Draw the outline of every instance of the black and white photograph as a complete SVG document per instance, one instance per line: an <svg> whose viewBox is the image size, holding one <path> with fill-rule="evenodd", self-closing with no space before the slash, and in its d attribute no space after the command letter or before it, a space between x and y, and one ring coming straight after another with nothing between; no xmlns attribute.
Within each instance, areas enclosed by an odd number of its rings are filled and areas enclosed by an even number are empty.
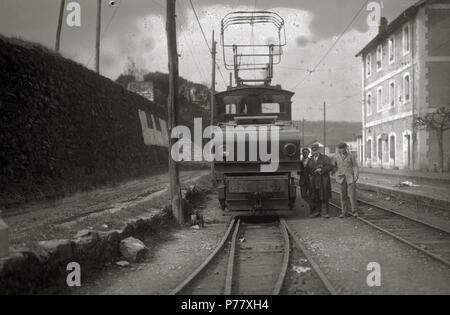
<svg viewBox="0 0 450 315"><path fill-rule="evenodd" d="M309 296L354 295L450 295L450 0L4 0L0 0L0 295L146 295L151 303L175 312L273 312L308 301Z"/></svg>

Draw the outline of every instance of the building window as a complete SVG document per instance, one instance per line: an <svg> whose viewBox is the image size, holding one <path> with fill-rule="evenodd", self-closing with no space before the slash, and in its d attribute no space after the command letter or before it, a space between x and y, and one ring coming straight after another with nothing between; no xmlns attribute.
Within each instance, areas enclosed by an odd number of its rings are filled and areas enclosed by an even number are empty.
<svg viewBox="0 0 450 315"><path fill-rule="evenodd" d="M368 139L367 141L366 150L366 157L367 159L371 159L372 157L372 139Z"/></svg>
<svg viewBox="0 0 450 315"><path fill-rule="evenodd" d="M370 77L371 75L372 65L372 61L371 54L370 54L366 56L366 73L367 77Z"/></svg>
<svg viewBox="0 0 450 315"><path fill-rule="evenodd" d="M378 160L381 162L383 159L383 141L381 137L381 136L378 137L377 152Z"/></svg>
<svg viewBox="0 0 450 315"><path fill-rule="evenodd" d="M410 74L408 73L404 75L403 80L403 96L402 94L403 103L406 103L410 101L411 97L411 85Z"/></svg>
<svg viewBox="0 0 450 315"><path fill-rule="evenodd" d="M383 48L381 44L379 45L378 45L376 53L377 65L377 71L380 71L382 68L383 51Z"/></svg>
<svg viewBox="0 0 450 315"><path fill-rule="evenodd" d="M391 81L389 84L389 107L391 107L391 108L395 106L396 93L395 92L395 81Z"/></svg>
<svg viewBox="0 0 450 315"><path fill-rule="evenodd" d="M403 132L403 163L405 168L407 169L411 169L413 165L412 164L412 146L411 131L407 130Z"/></svg>
<svg viewBox="0 0 450 315"><path fill-rule="evenodd" d="M383 89L382 87L378 87L377 92L377 110L378 112L383 110Z"/></svg>
<svg viewBox="0 0 450 315"><path fill-rule="evenodd" d="M408 24L409 25L405 25L403 29L403 54L405 55L409 53L410 51L411 42L411 38L410 25Z"/></svg>
<svg viewBox="0 0 450 315"><path fill-rule="evenodd" d="M377 144L377 140L374 139L372 143L372 160L375 161L377 160L377 149L378 151Z"/></svg>
<svg viewBox="0 0 450 315"><path fill-rule="evenodd" d="M236 114L236 104L226 104L226 107L225 108L226 114Z"/></svg>
<svg viewBox="0 0 450 315"><path fill-rule="evenodd" d="M391 159L395 160L396 146L396 138L395 134L391 134L389 140L389 152L390 159Z"/></svg>
<svg viewBox="0 0 450 315"><path fill-rule="evenodd" d="M369 92L367 95L367 99L366 103L367 109L367 116L370 116L372 113L372 93Z"/></svg>
<svg viewBox="0 0 450 315"><path fill-rule="evenodd" d="M389 63L392 64L395 60L395 38L393 36L389 39L388 43L389 51Z"/></svg>

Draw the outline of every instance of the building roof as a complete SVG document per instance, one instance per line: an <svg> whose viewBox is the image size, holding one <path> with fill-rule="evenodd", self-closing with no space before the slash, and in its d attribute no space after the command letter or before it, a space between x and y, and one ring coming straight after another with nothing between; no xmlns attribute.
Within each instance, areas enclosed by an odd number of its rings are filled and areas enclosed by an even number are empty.
<svg viewBox="0 0 450 315"><path fill-rule="evenodd" d="M405 10L395 19L387 25L384 31L378 33L362 50L357 53L355 57L363 56L367 54L368 52L372 50L387 38L399 28L416 15L420 7L428 2L434 0L420 0L413 5L409 7Z"/></svg>
<svg viewBox="0 0 450 315"><path fill-rule="evenodd" d="M142 93L150 91L152 92L153 90L153 82L151 81L133 81L128 84L128 90L129 90L136 93Z"/></svg>
<svg viewBox="0 0 450 315"><path fill-rule="evenodd" d="M281 86L256 86L258 85L251 86L246 85L242 86L239 86L227 89L226 91L219 92L215 94L215 95L219 97L223 95L233 95L241 92L246 93L254 93L255 91L260 92L264 92L289 95L289 97L291 97L295 94L294 92L282 89Z"/></svg>

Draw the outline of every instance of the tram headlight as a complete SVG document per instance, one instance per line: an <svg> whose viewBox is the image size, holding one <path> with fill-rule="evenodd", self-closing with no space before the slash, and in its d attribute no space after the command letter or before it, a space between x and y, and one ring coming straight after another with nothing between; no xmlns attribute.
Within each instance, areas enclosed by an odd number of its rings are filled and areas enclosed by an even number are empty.
<svg viewBox="0 0 450 315"><path fill-rule="evenodd" d="M289 157L294 157L297 152L297 146L293 143L287 143L283 148L283 154Z"/></svg>

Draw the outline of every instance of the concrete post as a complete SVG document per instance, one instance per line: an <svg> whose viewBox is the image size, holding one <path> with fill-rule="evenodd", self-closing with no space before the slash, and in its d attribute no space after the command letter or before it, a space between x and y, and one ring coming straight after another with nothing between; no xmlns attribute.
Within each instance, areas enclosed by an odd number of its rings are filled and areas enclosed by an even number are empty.
<svg viewBox="0 0 450 315"><path fill-rule="evenodd" d="M1 217L1 209L0 211L0 258L7 257L9 254L9 228L6 224Z"/></svg>

